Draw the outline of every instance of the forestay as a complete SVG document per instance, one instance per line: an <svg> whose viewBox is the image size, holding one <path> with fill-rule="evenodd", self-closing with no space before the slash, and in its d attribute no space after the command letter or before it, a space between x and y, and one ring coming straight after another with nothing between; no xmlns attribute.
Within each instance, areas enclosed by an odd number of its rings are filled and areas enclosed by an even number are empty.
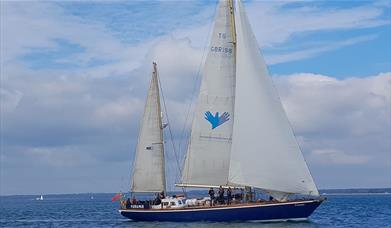
<svg viewBox="0 0 391 228"><path fill-rule="evenodd" d="M217 12L208 53L203 72L199 95L196 107L188 149L184 167L182 173L182 184L187 185L227 185L232 133L234 95L235 73L233 34L232 36L233 29L230 9L231 1L220 1Z"/></svg>
<svg viewBox="0 0 391 228"><path fill-rule="evenodd" d="M154 63L154 66L151 83L149 88L139 135L134 163L132 185L131 192L159 192L165 190L165 173L164 162L163 139L161 114L159 90L157 74L156 63Z"/></svg>
<svg viewBox="0 0 391 228"><path fill-rule="evenodd" d="M258 47L243 7L238 1L236 16L237 40L235 114L231 158L229 173L229 183L255 187L267 190L272 194L275 190L277 198L282 198L283 193L297 193L311 195L319 195L318 191L310 174L281 103Z"/></svg>

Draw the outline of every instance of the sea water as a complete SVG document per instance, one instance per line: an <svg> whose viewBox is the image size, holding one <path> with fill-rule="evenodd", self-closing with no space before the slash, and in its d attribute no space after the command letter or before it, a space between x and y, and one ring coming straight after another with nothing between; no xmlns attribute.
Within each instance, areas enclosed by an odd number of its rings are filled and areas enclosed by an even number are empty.
<svg viewBox="0 0 391 228"><path fill-rule="evenodd" d="M316 227L391 227L391 194L387 195L331 195L327 196L327 200L314 212L308 221L293 222L270 222L266 223L256 222L238 222L222 223L202 222L184 223L162 222L136 222L128 220L118 213L118 202L111 202L111 197L115 194L72 194L68 195L49 195L45 196L43 201L36 200L37 196L0 196L0 227L194 227L198 228L207 227Z"/></svg>

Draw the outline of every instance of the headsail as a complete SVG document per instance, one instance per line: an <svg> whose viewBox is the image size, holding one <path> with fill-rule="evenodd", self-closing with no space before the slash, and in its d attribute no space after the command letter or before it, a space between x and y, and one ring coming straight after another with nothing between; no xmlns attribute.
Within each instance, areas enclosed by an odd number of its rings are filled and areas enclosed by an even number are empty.
<svg viewBox="0 0 391 228"><path fill-rule="evenodd" d="M140 129L133 169L133 174L131 192L157 192L165 190L165 168L164 157L162 124L159 89L156 63L153 63L153 69L152 78L148 92L147 99L145 105L143 118Z"/></svg>
<svg viewBox="0 0 391 228"><path fill-rule="evenodd" d="M227 185L230 153L231 147L234 99L235 71L235 62L234 58L235 54L234 43L233 18L231 13L232 1L220 1L218 8L207 58L205 63L197 105L193 122L191 135L184 167L182 173L182 185Z"/></svg>
<svg viewBox="0 0 391 228"><path fill-rule="evenodd" d="M230 167L229 172L229 183L256 187L267 190L278 198L283 198L284 193L297 193L311 195L319 195L318 191L310 174L281 103L257 44L255 37L252 31L243 7L239 1L237 5L236 19L237 37L237 53L235 107L235 117L233 129L233 136Z"/></svg>

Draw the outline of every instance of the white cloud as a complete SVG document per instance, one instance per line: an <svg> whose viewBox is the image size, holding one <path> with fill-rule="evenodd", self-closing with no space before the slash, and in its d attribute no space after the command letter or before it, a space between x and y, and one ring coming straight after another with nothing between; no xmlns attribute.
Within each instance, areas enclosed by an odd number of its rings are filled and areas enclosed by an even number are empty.
<svg viewBox="0 0 391 228"><path fill-rule="evenodd" d="M20 101L23 96L23 93L17 90L7 90L3 88L0 88L0 104L1 112L11 112L16 108Z"/></svg>
<svg viewBox="0 0 391 228"><path fill-rule="evenodd" d="M360 78L337 79L333 77L308 73L301 73L274 78L287 114L291 122L312 172L320 187L325 188L389 186L391 175L391 81L391 72ZM363 178L357 178L360 174Z"/></svg>
<svg viewBox="0 0 391 228"><path fill-rule="evenodd" d="M160 40L156 45L152 47L148 55L147 60L149 62L156 61L161 81L164 87L165 95L171 98L181 100L187 97L195 85L193 84L197 73L201 66L202 58L202 51L198 49L191 47L190 41L187 39L176 39L169 37ZM147 64L148 68L148 72L150 72L150 64ZM148 77L151 74L147 73Z"/></svg>
<svg viewBox="0 0 391 228"><path fill-rule="evenodd" d="M335 130L339 132L346 131L350 134L359 135L376 133L385 129L385 124L390 126L390 112L389 107L391 103L390 93L391 73L383 73L376 76L361 78L352 78L341 80L326 76L307 73L295 74L288 77L279 77L275 79L281 92L281 96L285 107L292 122L299 132L308 133L315 132L321 129Z"/></svg>
<svg viewBox="0 0 391 228"><path fill-rule="evenodd" d="M319 150L313 150L310 155L309 157L310 161L314 162L315 163L322 163L328 165L339 164L346 165L352 165L352 164L356 165L365 164L369 162L370 161L370 157L366 155L355 155L344 153L346 152L330 149L321 149Z"/></svg>
<svg viewBox="0 0 391 228"><path fill-rule="evenodd" d="M323 31L343 29L366 28L379 26L388 24L391 22L378 18L383 14L383 10L371 5L349 8L338 8L326 9L314 6L309 8L305 6L291 9L281 9L285 4L271 2L253 2L245 5L248 13L250 22L253 26L255 34L261 47L270 46L287 41L293 35L300 33L305 33L317 31Z"/></svg>
<svg viewBox="0 0 391 228"><path fill-rule="evenodd" d="M106 103L104 103L99 106L97 106L93 112L92 117L96 125L101 126L104 128L117 123L119 126L134 119L138 118L143 111L144 104L140 98L121 97L117 99Z"/></svg>
<svg viewBox="0 0 391 228"><path fill-rule="evenodd" d="M172 34L176 39L188 39L191 41L191 45L198 48L202 48L208 45L209 40L211 35L211 31L213 28L213 24L214 23L210 22L206 24L194 27L184 28L179 29L175 30Z"/></svg>
<svg viewBox="0 0 391 228"><path fill-rule="evenodd" d="M295 61L310 58L319 55L323 53L332 51L343 47L357 44L363 42L369 41L377 38L377 35L368 35L366 36L361 36L352 38L345 40L333 42L328 41L322 44L318 44L314 47L309 48L304 50L296 51L291 52L286 54L279 54L269 55L265 57L267 63L271 65L281 63Z"/></svg>
<svg viewBox="0 0 391 228"><path fill-rule="evenodd" d="M88 164L95 162L95 157L91 156L92 155L88 153L84 153L79 147L68 146L63 147L39 147L29 148L24 152L25 156L29 157L31 162L36 162L40 165L47 165L58 168L80 166Z"/></svg>
<svg viewBox="0 0 391 228"><path fill-rule="evenodd" d="M1 2L1 41L2 57L1 61L2 65L7 67L17 59L35 51L50 51L58 50L62 46L58 42L59 39L73 44L82 49L81 53L75 53L70 56L65 57L58 57L52 61L60 62L74 63L86 68L91 61L109 61L113 64L100 66L95 66L96 70L90 70L93 76L99 76L103 72L108 74L113 73L124 72L124 66L128 71L139 67L139 57L146 54L151 43L147 41L137 46L132 46L126 45L112 35L112 33L106 27L101 24L92 22L86 23L78 17L67 14L64 11L58 4L54 4L47 2Z"/></svg>

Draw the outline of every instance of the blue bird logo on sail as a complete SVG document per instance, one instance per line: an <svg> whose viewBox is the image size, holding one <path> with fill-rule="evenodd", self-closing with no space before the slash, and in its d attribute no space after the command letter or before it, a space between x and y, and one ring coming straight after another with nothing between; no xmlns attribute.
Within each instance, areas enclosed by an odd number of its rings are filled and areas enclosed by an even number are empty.
<svg viewBox="0 0 391 228"><path fill-rule="evenodd" d="M209 111L205 112L205 117L204 117L211 125L212 129L214 129L219 126L226 122L230 119L230 114L228 112L224 112L221 116L219 116L219 112L215 112L217 113L214 115Z"/></svg>

